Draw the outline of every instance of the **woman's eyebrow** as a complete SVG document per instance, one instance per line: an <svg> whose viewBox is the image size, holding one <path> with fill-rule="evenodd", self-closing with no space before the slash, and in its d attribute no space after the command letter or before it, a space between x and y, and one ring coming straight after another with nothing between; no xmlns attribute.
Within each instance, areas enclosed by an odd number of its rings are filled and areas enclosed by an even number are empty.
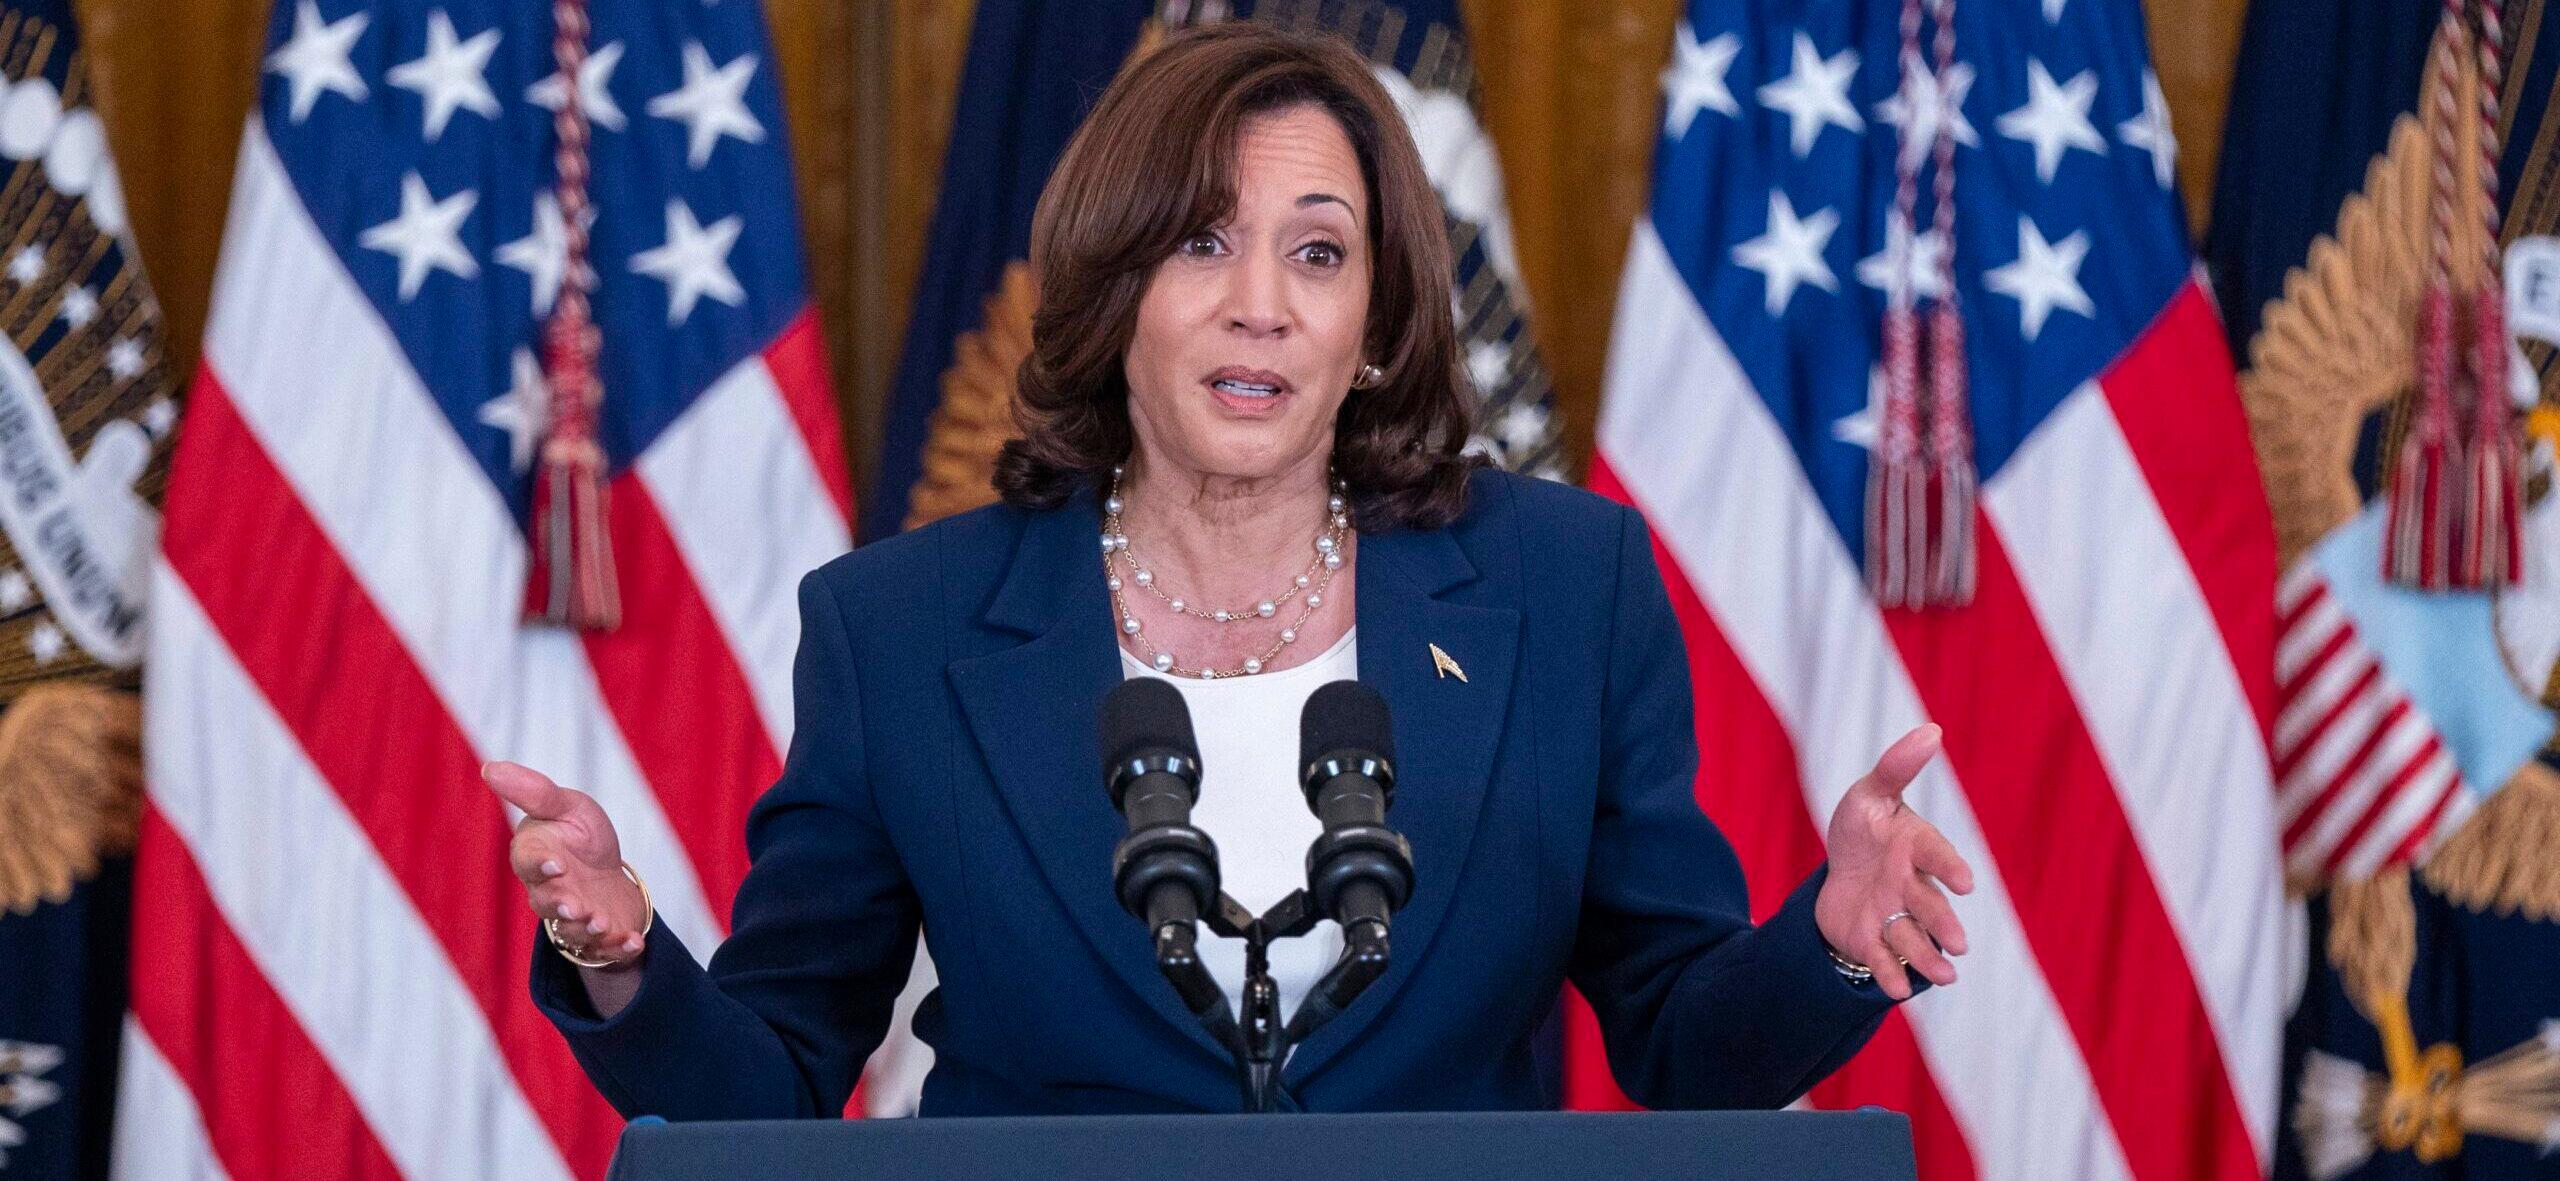
<svg viewBox="0 0 2560 1181"><path fill-rule="evenodd" d="M1300 196L1295 203L1298 208L1305 208L1328 201L1341 205L1348 211L1352 210L1350 203L1343 198L1330 193L1320 192L1312 192Z"/></svg>

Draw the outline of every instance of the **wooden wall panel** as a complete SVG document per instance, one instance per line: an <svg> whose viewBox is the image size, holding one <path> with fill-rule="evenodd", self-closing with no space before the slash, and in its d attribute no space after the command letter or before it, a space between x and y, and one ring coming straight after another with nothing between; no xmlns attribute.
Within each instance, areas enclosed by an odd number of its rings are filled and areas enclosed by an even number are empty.
<svg viewBox="0 0 2560 1181"><path fill-rule="evenodd" d="M808 280L834 367L840 405L848 387L844 365L856 335L856 319L849 300L855 279L849 243L856 206L851 133L857 93L856 72L846 53L854 39L854 9L844 0L766 0L769 34L781 81L794 167ZM858 438L851 415L842 418L849 447Z"/></svg>
<svg viewBox="0 0 2560 1181"><path fill-rule="evenodd" d="M1613 0L1607 3L1560 5L1541 0L1464 0L1461 6L1473 38L1484 122L1501 155L1515 240L1532 302L1532 319L1553 374L1566 454L1577 475L1590 452L1620 269L1633 222L1647 203L1651 155L1657 139L1658 77L1668 59L1672 32L1684 5L1678 0Z"/></svg>
<svg viewBox="0 0 2560 1181"><path fill-rule="evenodd" d="M2171 123L2181 149L2178 161L2179 183L2189 209L2189 224L2199 242L2205 227L2246 0L2145 0L2155 67L2171 110Z"/></svg>
<svg viewBox="0 0 2560 1181"><path fill-rule="evenodd" d="M857 421L856 470L866 480L877 458L881 409L896 366L912 296L922 263L974 11L972 0L854 0L862 5L863 68L875 73L868 91L879 106L855 123L854 155L869 162L851 250L861 286L855 301L860 330L847 363L849 412Z"/></svg>
<svg viewBox="0 0 2560 1181"><path fill-rule="evenodd" d="M138 251L163 305L172 370L191 374L197 356L239 140L258 85L268 0L76 0L97 102L121 173Z"/></svg>

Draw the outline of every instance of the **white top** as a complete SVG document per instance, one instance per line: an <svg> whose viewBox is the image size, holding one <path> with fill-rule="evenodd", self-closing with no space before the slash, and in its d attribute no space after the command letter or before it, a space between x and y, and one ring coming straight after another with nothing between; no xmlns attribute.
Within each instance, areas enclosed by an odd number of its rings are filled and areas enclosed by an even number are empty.
<svg viewBox="0 0 2560 1181"><path fill-rule="evenodd" d="M1163 676L1181 691L1192 718L1204 776L1191 820L1217 844L1224 892L1258 916L1305 883L1304 857L1321 828L1297 781L1301 712L1313 690L1331 681L1357 679L1355 628L1309 663L1273 672L1212 680ZM1338 958L1344 945L1340 927L1328 918L1300 937L1274 941L1269 968L1279 991L1283 1021ZM1216 937L1201 930L1200 956L1233 1004L1240 1002L1244 971L1244 940ZM1124 677L1161 675L1123 650Z"/></svg>

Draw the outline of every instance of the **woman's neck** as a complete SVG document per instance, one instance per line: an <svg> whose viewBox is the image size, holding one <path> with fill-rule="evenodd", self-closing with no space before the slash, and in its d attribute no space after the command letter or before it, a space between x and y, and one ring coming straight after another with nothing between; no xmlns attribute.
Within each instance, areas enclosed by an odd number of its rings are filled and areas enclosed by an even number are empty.
<svg viewBox="0 0 2560 1181"><path fill-rule="evenodd" d="M1121 484L1123 530L1135 539L1136 549L1180 577L1185 588L1211 603L1246 595L1268 595L1274 582L1287 580L1314 559L1313 541L1324 528L1329 494L1327 455L1321 450L1305 462L1268 478L1241 478L1183 471L1172 464L1133 459Z"/></svg>

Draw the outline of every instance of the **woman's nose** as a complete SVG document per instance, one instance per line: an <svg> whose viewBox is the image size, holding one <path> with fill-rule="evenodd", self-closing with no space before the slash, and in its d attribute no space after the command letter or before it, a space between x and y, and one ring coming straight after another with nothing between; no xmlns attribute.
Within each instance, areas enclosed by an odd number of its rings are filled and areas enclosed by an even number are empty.
<svg viewBox="0 0 2560 1181"><path fill-rule="evenodd" d="M1284 270L1278 261L1248 254L1229 270L1230 281L1227 296L1227 310L1230 327L1257 337L1279 337L1288 333L1290 325Z"/></svg>

